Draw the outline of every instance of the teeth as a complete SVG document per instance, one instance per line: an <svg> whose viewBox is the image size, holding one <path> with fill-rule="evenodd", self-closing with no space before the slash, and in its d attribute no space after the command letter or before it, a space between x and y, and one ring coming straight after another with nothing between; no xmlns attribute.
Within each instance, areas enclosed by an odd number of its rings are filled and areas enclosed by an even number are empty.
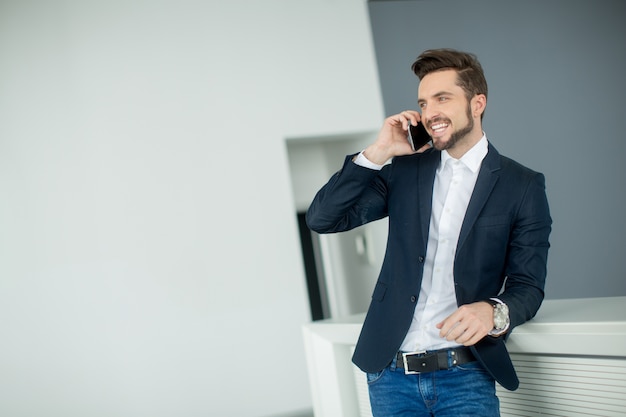
<svg viewBox="0 0 626 417"><path fill-rule="evenodd" d="M439 123L441 124L436 124L431 126L432 129L434 130L438 130L446 128L448 125L444 123Z"/></svg>

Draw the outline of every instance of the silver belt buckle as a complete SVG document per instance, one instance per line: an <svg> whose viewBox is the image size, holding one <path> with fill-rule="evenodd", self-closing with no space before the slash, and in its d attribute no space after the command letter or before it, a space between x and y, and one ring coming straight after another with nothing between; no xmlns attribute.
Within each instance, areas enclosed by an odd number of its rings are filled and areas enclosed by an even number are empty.
<svg viewBox="0 0 626 417"><path fill-rule="evenodd" d="M405 375L413 375L420 374L420 371L410 371L408 368L408 363L407 356L411 355L419 355L426 354L426 351L416 351L414 352L410 352L404 353L403 351L402 355Z"/></svg>

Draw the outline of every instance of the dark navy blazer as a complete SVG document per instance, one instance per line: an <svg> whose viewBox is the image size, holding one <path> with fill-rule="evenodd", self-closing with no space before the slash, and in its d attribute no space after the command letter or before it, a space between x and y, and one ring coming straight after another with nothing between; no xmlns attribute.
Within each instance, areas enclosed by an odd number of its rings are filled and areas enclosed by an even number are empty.
<svg viewBox="0 0 626 417"><path fill-rule="evenodd" d="M411 323L420 289L427 247L433 187L436 170L440 163L440 152L432 149L420 154L396 157L379 172L356 165L352 160L353 154L347 157L343 166L317 194L307 212L307 225L319 234L345 231L388 216L389 222L387 249L371 302L353 357L354 363L365 372L378 372L388 365L399 350ZM482 164L461 230L455 256L454 273L456 298L459 306L497 296L510 307L511 329L535 316L543 300L551 220L545 189L544 176L500 155L491 144ZM503 387L512 390L518 388L519 382L505 345L505 338L486 337L471 348L476 357Z"/></svg>

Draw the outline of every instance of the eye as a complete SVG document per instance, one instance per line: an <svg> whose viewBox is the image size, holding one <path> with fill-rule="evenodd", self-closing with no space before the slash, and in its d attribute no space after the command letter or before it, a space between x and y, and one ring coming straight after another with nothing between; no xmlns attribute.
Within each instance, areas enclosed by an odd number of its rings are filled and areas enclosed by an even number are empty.
<svg viewBox="0 0 626 417"><path fill-rule="evenodd" d="M448 97L442 96L440 96L439 98L438 96L439 102L443 102L448 101Z"/></svg>
<svg viewBox="0 0 626 417"><path fill-rule="evenodd" d="M426 103L424 102L419 102L418 105L420 109L424 109L426 107Z"/></svg>

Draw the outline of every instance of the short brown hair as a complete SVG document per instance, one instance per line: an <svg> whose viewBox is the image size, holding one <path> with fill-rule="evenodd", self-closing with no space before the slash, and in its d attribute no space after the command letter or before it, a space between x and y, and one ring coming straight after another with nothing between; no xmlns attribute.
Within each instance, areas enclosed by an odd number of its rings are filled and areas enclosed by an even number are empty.
<svg viewBox="0 0 626 417"><path fill-rule="evenodd" d="M487 97L488 88L482 67L476 56L476 55L452 49L433 49L424 51L410 67L420 80L429 73L445 70L452 69L457 71L457 83L465 92L469 102L476 94L483 94Z"/></svg>

